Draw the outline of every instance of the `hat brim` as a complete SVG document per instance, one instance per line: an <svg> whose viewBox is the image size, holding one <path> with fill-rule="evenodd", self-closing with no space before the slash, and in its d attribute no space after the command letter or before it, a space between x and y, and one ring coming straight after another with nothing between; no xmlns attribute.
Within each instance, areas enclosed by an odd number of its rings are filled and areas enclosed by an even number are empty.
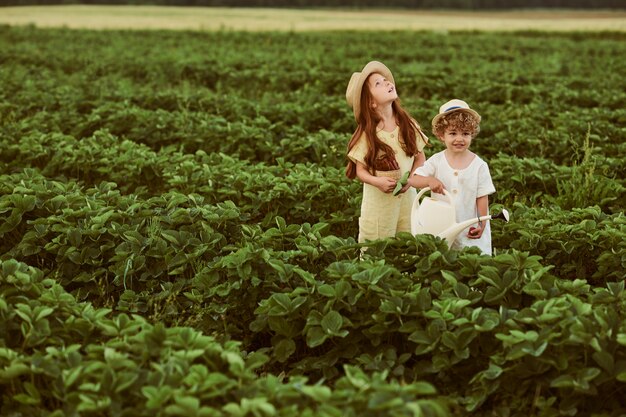
<svg viewBox="0 0 626 417"><path fill-rule="evenodd" d="M392 74L388 67L387 67L382 63L378 61L372 61L367 63L361 72L357 72L353 73L346 92L346 99L348 103L352 108L355 119L358 120L360 113L360 106L362 89L364 84L369 76L375 73L378 73L382 75L394 84L395 82Z"/></svg>
<svg viewBox="0 0 626 417"><path fill-rule="evenodd" d="M476 119L477 123L481 121L481 117L475 110L466 108L456 108L443 113L441 113L435 116L432 120L431 124L434 126L437 124L442 117L449 115L456 112L464 112L469 114Z"/></svg>

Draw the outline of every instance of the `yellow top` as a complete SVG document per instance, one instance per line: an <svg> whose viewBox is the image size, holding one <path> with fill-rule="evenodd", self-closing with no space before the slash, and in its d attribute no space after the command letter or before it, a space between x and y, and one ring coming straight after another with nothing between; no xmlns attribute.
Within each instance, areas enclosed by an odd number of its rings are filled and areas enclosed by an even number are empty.
<svg viewBox="0 0 626 417"><path fill-rule="evenodd" d="M400 131L398 125L391 133L381 129L377 133L378 138L384 143L390 146L394 152L396 160L400 168L398 174L398 178L405 172L411 170L414 160L414 156L407 156L401 146L400 137ZM365 157L368 150L368 146L364 132L347 155L353 162L360 162L366 166ZM418 152L422 152L428 140L427 136L419 129L416 129L416 143ZM382 174L382 171L377 171L376 175L387 176L389 174Z"/></svg>

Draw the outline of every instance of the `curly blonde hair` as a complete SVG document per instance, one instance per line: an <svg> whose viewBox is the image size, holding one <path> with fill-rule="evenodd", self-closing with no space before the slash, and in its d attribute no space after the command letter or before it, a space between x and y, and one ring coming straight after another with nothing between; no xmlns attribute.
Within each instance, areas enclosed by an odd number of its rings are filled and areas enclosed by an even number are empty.
<svg viewBox="0 0 626 417"><path fill-rule="evenodd" d="M463 131L469 131L474 138L480 131L480 116L477 118L472 114L461 109L460 110L454 111L441 117L432 123L432 132L438 137L442 137L447 129L451 129Z"/></svg>

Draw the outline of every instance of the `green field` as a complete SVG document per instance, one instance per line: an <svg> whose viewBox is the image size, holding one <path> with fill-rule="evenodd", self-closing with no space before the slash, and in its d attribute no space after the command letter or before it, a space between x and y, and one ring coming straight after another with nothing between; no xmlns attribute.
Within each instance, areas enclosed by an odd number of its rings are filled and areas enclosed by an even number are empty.
<svg viewBox="0 0 626 417"><path fill-rule="evenodd" d="M506 31L532 30L547 31L626 31L626 10L525 10L469 12L465 11L410 10L388 9L285 9L251 8L180 7L88 5L34 6L5 7L1 9L0 24L23 25L34 25L38 27L61 27L85 29L151 29L189 30L286 31L371 30L391 31L404 30L440 30L457 31L461 30Z"/></svg>
<svg viewBox="0 0 626 417"><path fill-rule="evenodd" d="M305 417L420 416L575 416L617 417L626 414L626 161L625 32L375 32L97 31L0 26L0 416L301 416ZM506 206L513 216L508 224L493 222L494 257L480 256L476 250L450 251L441 239L406 234L370 243L362 260L356 238L362 185L343 176L346 145L356 125L343 95L351 73L373 58L385 62L393 71L403 106L427 129L441 102L461 97L484 116L480 133L471 146L488 162L497 191L491 200L492 211ZM433 139L428 156L442 148Z"/></svg>

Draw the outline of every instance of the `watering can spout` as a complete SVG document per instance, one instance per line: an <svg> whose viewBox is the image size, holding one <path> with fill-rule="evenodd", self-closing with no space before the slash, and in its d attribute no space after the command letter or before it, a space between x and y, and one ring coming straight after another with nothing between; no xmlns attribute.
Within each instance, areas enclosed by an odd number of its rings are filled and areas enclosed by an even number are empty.
<svg viewBox="0 0 626 417"><path fill-rule="evenodd" d="M457 235L461 233L464 229L471 225L480 221L484 221L492 219L502 219L508 222L509 220L509 214L507 210L503 208L502 212L492 215L487 215L469 219L459 223L457 223L440 233L439 237L443 238L450 242L454 241Z"/></svg>

